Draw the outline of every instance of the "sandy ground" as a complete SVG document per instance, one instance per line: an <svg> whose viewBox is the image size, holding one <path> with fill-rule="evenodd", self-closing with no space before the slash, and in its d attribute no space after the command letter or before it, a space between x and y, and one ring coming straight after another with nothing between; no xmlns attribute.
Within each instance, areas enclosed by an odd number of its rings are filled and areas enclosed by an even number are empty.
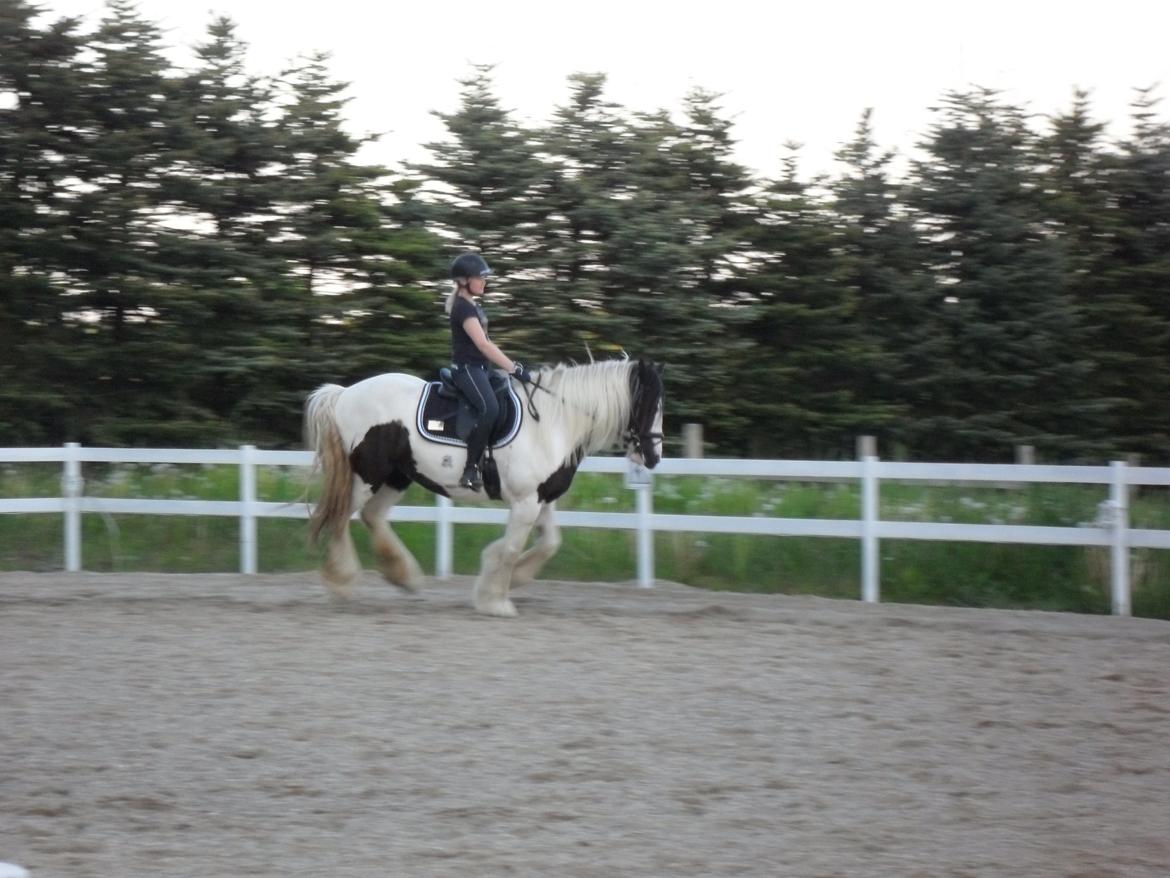
<svg viewBox="0 0 1170 878"><path fill-rule="evenodd" d="M1148 620L931 608L705 592L665 583L650 591L628 585L546 582L517 593L519 620L479 618L468 607L468 582L432 583L418 597L400 594L370 575L349 609L332 608L313 573L286 577L0 574L0 859L24 864L35 878L209 876L569 876L846 876L918 878L945 876L1165 876L1170 874L1170 624Z"/></svg>

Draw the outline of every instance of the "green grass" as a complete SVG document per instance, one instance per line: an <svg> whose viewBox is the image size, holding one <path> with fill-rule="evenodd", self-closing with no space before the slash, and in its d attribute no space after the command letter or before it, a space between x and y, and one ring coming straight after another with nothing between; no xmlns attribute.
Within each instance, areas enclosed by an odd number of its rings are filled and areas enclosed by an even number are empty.
<svg viewBox="0 0 1170 878"><path fill-rule="evenodd" d="M1109 611L1108 552L1101 549L885 540L881 545L881 598L887 601L1104 613ZM860 546L857 540L692 533L660 533L655 536L655 576L710 589L805 594L856 599L860 586ZM238 570L238 521L233 518L88 514L83 517L83 566L94 571L226 572ZM988 487L882 483L880 512L884 520L1075 526L1093 521L1104 487L1039 485ZM859 516L860 496L856 485L717 478L657 477L653 507L663 513L851 519ZM88 465L85 490L89 497L142 497L229 500L239 498L238 471L232 466ZM541 574L549 578L625 581L637 575L633 532L564 528L562 549ZM60 515L0 515L0 569L51 570L64 566ZM318 554L307 546L304 520L262 519L257 523L259 565L262 572L301 571L317 566ZM1170 552L1133 551L1134 613L1170 619ZM579 474L560 509L630 512L635 498L617 475ZM0 469L0 497L60 496L59 466L28 464ZM302 503L304 470L266 466L258 471L258 499L275 502ZM478 568L481 549L500 535L499 527L459 525L455 528L454 571L470 575ZM1146 488L1131 504L1132 526L1170 530L1170 491ZM400 523L394 528L428 571L434 569L435 527L424 523ZM353 534L364 564L372 567L365 529L354 525ZM402 502L407 505L432 505L435 498L414 486Z"/></svg>

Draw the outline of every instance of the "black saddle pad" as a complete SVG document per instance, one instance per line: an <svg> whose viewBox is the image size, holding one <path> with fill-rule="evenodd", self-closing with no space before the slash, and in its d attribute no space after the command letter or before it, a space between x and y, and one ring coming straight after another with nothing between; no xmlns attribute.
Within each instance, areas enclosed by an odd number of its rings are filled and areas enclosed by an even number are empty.
<svg viewBox="0 0 1170 878"><path fill-rule="evenodd" d="M461 396L456 400L439 393L442 383L433 380L424 387L417 411L416 424L418 432L423 438L436 443L465 447L474 419L472 407ZM514 440L520 429L523 409L519 399L509 380L503 378L504 384L497 394L500 412L489 439L490 448L498 448L506 445Z"/></svg>

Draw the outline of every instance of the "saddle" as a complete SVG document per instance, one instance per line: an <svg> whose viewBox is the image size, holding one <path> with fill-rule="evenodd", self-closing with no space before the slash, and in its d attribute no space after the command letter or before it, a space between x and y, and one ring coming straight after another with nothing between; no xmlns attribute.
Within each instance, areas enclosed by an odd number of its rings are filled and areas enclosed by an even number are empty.
<svg viewBox="0 0 1170 878"><path fill-rule="evenodd" d="M416 422L417 430L422 437L436 443L466 447L466 440L475 425L476 417L475 411L458 389L453 380L451 367L439 368L439 380L430 382L424 387L417 410ZM488 449L499 448L513 441L519 431L522 418L522 405L507 376L500 373L489 372L489 381L499 403L499 413L489 436Z"/></svg>

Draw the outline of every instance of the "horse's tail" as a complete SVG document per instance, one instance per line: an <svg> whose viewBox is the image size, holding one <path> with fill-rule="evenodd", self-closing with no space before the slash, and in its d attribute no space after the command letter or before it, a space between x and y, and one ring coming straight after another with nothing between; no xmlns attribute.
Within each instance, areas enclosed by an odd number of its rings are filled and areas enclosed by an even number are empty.
<svg viewBox="0 0 1170 878"><path fill-rule="evenodd" d="M344 388L335 384L323 384L308 396L305 406L304 429L306 447L315 452L315 466L322 470L324 477L323 491L310 516L310 538L313 545L317 544L323 531L335 532L348 524L351 513L353 473L334 417L337 401Z"/></svg>

